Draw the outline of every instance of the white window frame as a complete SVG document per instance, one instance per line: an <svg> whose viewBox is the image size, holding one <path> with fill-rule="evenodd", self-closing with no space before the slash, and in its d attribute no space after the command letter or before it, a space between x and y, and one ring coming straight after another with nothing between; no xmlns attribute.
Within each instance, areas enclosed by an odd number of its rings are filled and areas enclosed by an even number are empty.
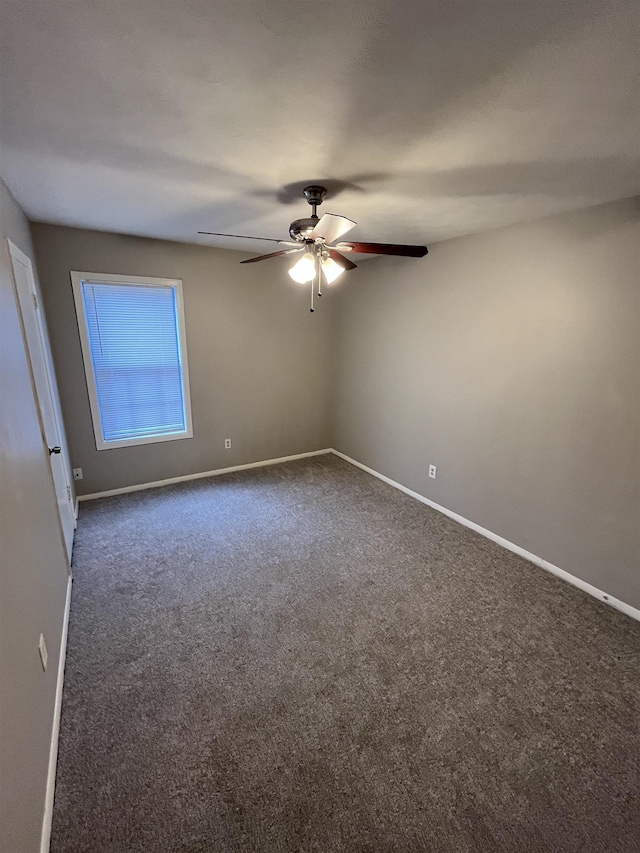
<svg viewBox="0 0 640 853"><path fill-rule="evenodd" d="M182 280L176 279L129 276L121 275L71 271L71 279L77 318L96 446L99 451L139 445L183 439L193 437L190 391L182 287ZM169 286L175 288L179 354L181 367L185 416L185 431L109 441L105 441L103 436L97 390L84 305L82 283L111 284L118 285L127 284L147 286Z"/></svg>

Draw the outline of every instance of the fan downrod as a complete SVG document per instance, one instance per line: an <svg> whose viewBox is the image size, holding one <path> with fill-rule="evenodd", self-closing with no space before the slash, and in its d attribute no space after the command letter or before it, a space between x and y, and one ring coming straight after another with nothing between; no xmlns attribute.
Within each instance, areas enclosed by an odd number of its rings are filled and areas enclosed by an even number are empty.
<svg viewBox="0 0 640 853"><path fill-rule="evenodd" d="M318 185L310 185L304 188L303 192L308 202L312 207L312 217L295 220L290 224L289 231L290 236L296 241L303 242L309 239L309 234L313 231L319 220L316 211L317 207L321 204L327 193L326 187Z"/></svg>

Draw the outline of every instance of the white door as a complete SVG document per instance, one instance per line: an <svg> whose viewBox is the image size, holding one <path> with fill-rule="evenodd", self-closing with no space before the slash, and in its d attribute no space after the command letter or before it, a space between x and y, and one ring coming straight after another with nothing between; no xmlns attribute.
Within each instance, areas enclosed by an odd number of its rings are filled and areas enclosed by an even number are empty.
<svg viewBox="0 0 640 853"><path fill-rule="evenodd" d="M26 350L29 360L45 449L50 464L60 518L63 538L70 564L75 524L75 519L69 475L70 468L61 437L60 418L51 387L55 381L44 341L44 331L31 263L30 259L11 242L7 240L13 271L13 276L22 322Z"/></svg>

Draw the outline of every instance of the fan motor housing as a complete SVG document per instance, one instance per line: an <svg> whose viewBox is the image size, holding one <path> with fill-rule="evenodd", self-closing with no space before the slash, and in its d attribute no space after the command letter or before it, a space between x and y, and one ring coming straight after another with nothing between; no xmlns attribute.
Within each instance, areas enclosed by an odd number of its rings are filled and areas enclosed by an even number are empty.
<svg viewBox="0 0 640 853"><path fill-rule="evenodd" d="M289 235L295 240L301 242L310 238L309 236L316 226L319 220L317 216L313 217L294 220L289 227Z"/></svg>

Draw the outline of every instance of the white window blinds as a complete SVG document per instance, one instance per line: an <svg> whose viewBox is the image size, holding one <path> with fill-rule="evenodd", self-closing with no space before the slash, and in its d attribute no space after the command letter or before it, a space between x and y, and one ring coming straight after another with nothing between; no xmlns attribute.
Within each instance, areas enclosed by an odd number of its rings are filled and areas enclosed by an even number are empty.
<svg viewBox="0 0 640 853"><path fill-rule="evenodd" d="M186 434L188 427L181 359L180 328L176 286L127 283L102 283L82 280L81 285L83 306L103 443L120 442L135 443L136 439Z"/></svg>

